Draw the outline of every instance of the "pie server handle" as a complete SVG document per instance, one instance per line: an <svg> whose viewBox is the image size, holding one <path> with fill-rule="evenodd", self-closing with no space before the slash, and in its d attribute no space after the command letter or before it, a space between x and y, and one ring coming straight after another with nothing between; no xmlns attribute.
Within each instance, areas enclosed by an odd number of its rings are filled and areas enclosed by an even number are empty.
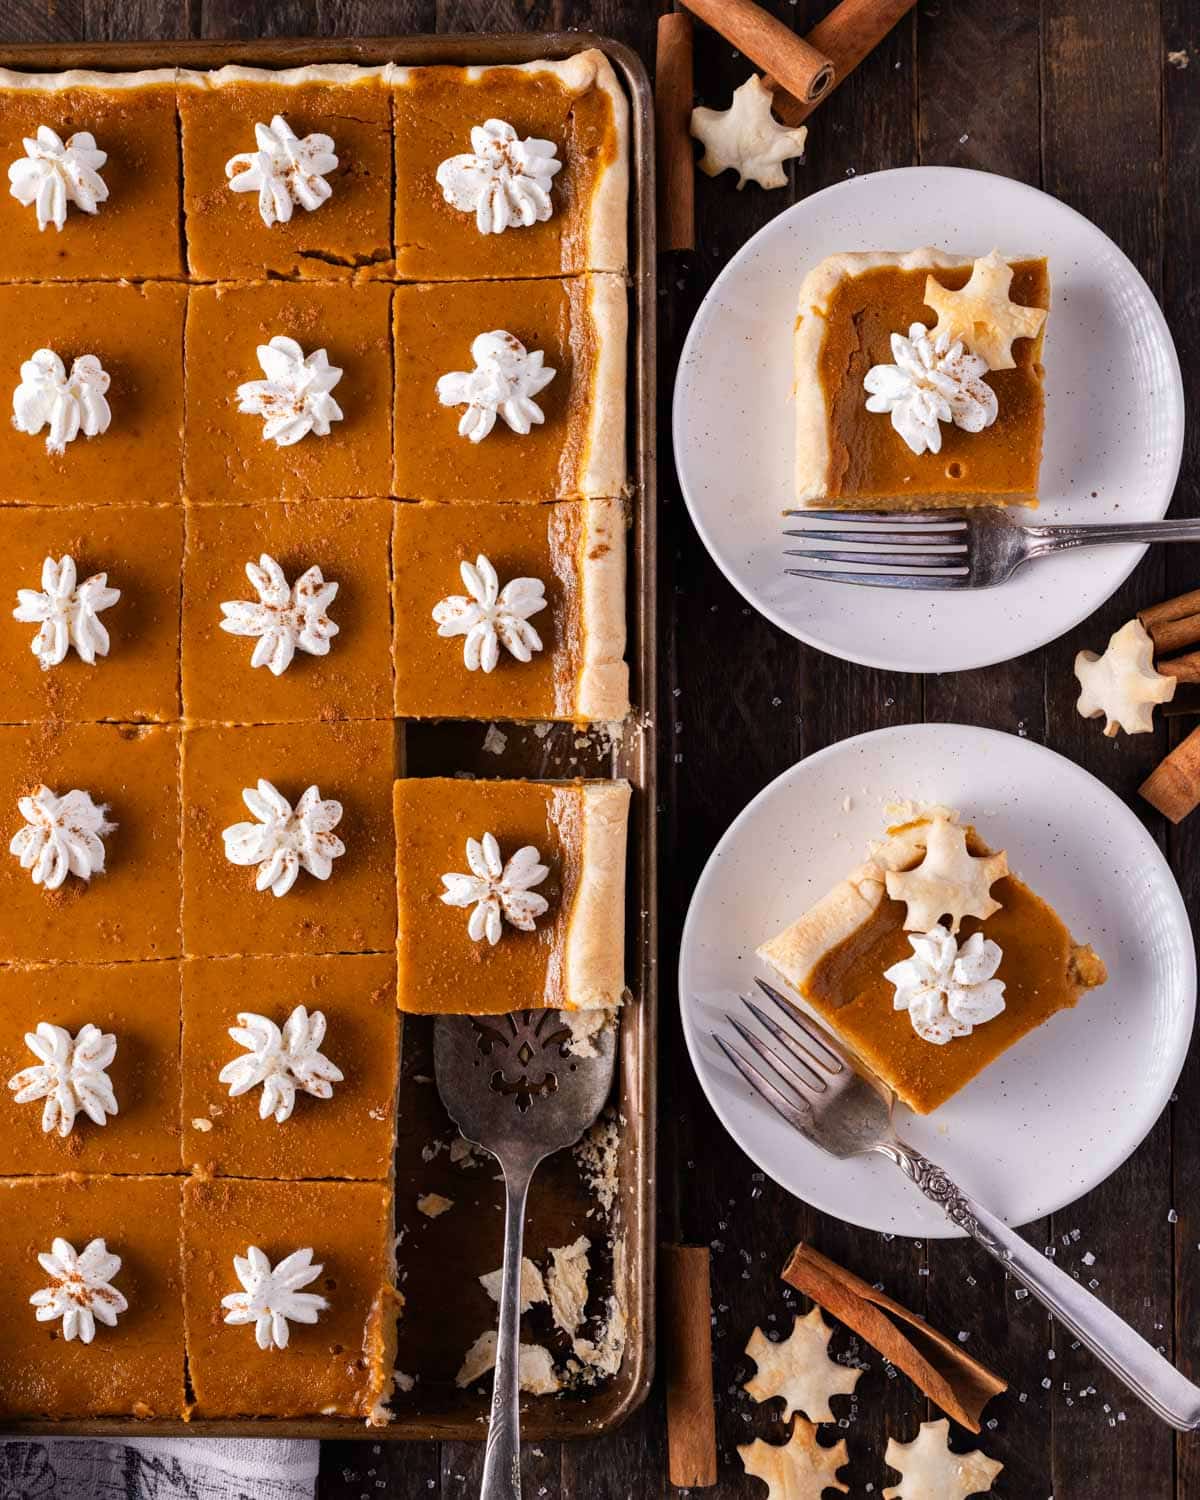
<svg viewBox="0 0 1200 1500"><path fill-rule="evenodd" d="M499 1322L492 1400L479 1500L521 1500L519 1382L521 1272L526 1204L536 1160L532 1163L502 1161L506 1194L505 1234Z"/></svg>
<svg viewBox="0 0 1200 1500"><path fill-rule="evenodd" d="M1189 1431L1200 1427L1200 1388L1186 1378L1116 1313L994 1215L963 1193L940 1167L906 1144L894 1140L881 1143L875 1148L901 1168L913 1183L959 1227L972 1237L1034 1296L1154 1413L1177 1430Z"/></svg>

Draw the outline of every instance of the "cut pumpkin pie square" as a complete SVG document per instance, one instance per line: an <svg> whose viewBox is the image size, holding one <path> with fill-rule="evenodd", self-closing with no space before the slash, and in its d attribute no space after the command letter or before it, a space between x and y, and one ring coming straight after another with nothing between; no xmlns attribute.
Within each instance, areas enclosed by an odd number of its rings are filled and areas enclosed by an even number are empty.
<svg viewBox="0 0 1200 1500"><path fill-rule="evenodd" d="M176 506L105 506L0 508L0 672L7 686L2 717L11 722L46 720L176 721L179 717L179 629L180 573L183 551L183 510Z"/></svg>
<svg viewBox="0 0 1200 1500"><path fill-rule="evenodd" d="M173 278L183 275L179 153L174 68L108 74L77 69L45 75L0 69L0 150L9 181L9 190L0 196L0 281L34 281Z"/></svg>
<svg viewBox="0 0 1200 1500"><path fill-rule="evenodd" d="M185 494L191 505L284 499L380 496L390 494L392 365L389 326L390 288L384 285L263 281L190 288L186 331L187 364Z"/></svg>
<svg viewBox="0 0 1200 1500"><path fill-rule="evenodd" d="M185 1166L202 1174L279 1179L321 1178L386 1179L391 1175L395 1138L400 1019L395 1008L395 960L389 954L190 960L183 965L183 1133Z"/></svg>
<svg viewBox="0 0 1200 1500"><path fill-rule="evenodd" d="M625 487L626 290L623 278L611 274L575 278L407 285L396 288L394 308L396 452L392 494L408 499L452 502L543 501L622 494Z"/></svg>
<svg viewBox="0 0 1200 1500"><path fill-rule="evenodd" d="M937 1109L1018 1041L1107 979L1105 964L1090 946L1076 941L1055 909L1009 869L1005 852L993 852L976 830L948 809L927 809L892 827L866 860L789 927L758 949L759 955L897 1096L919 1114Z"/></svg>
<svg viewBox="0 0 1200 1500"><path fill-rule="evenodd" d="M385 274L391 270L391 103L382 68L340 64L317 64L277 71L233 65L210 72L181 72L179 96L189 268L194 277L205 280L244 280L269 274L282 277L348 278L370 266Z"/></svg>
<svg viewBox="0 0 1200 1500"><path fill-rule="evenodd" d="M182 686L186 718L231 723L388 718L392 713L391 629L388 564L393 505L389 500L313 500L188 507L182 619Z"/></svg>
<svg viewBox="0 0 1200 1500"><path fill-rule="evenodd" d="M131 1174L171 1173L180 1171L180 964L176 961L78 965L71 968L68 979L60 966L0 966L0 1176L73 1172Z"/></svg>
<svg viewBox="0 0 1200 1500"><path fill-rule="evenodd" d="M183 733L183 943L188 957L391 951L395 940L394 849L389 807L395 768L395 727L392 720L246 726L188 726Z"/></svg>
<svg viewBox="0 0 1200 1500"><path fill-rule="evenodd" d="M0 1253L0 1415L10 1417L182 1417L185 1403L180 1179L166 1176L67 1175L0 1178L0 1211L5 1227Z"/></svg>
<svg viewBox="0 0 1200 1500"><path fill-rule="evenodd" d="M391 68L395 107L395 228L398 273L403 279L424 280L542 277L595 270L623 272L626 267L629 105L606 56L591 48L566 59L536 61L516 66Z"/></svg>
<svg viewBox="0 0 1200 1500"><path fill-rule="evenodd" d="M179 734L167 725L46 724L0 728L0 953L8 963L98 963L178 957L180 953Z"/></svg>
<svg viewBox="0 0 1200 1500"><path fill-rule="evenodd" d="M625 663L625 516L621 500L599 499L542 506L401 504L393 507L393 613L396 711L397 716L529 720L616 721L628 712L628 669Z"/></svg>
<svg viewBox="0 0 1200 1500"><path fill-rule="evenodd" d="M625 854L630 787L624 782L542 782L429 778L396 781L394 795L399 922L397 1001L406 1012L488 1014L543 1007L575 1011L618 1007L624 992Z"/></svg>
<svg viewBox="0 0 1200 1500"><path fill-rule="evenodd" d="M0 285L0 325L5 329L2 398L12 419L0 422L0 504L46 504L179 503L182 477L184 286L159 282L93 282Z"/></svg>
<svg viewBox="0 0 1200 1500"><path fill-rule="evenodd" d="M191 1178L184 1187L184 1309L189 1377L198 1417L341 1415L382 1422L394 1375L396 1317L403 1302L394 1288L392 1193L388 1183L280 1182L227 1178Z"/></svg>
<svg viewBox="0 0 1200 1500"><path fill-rule="evenodd" d="M1043 337L1051 290L1045 258L963 257L928 248L907 252L836 253L814 267L801 286L794 336L795 468L796 500L805 508L878 510L980 505L1036 504L1044 419Z"/></svg>

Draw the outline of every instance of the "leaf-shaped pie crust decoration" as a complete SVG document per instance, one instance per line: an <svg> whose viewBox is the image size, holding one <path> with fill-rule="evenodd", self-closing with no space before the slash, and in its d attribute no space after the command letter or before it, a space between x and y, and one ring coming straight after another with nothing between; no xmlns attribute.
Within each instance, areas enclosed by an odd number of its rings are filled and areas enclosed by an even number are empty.
<svg viewBox="0 0 1200 1500"><path fill-rule="evenodd" d="M1128 734L1153 732L1153 705L1170 701L1176 691L1177 679L1157 672L1153 662L1154 648L1152 639L1139 620L1133 619L1112 635L1102 656L1085 649L1077 654L1073 668L1081 689L1077 704L1078 712L1085 718L1106 717L1104 735L1114 737L1121 728Z"/></svg>
<svg viewBox="0 0 1200 1500"><path fill-rule="evenodd" d="M803 155L807 131L805 127L789 129L777 122L772 115L773 93L757 75L753 75L734 92L730 107L723 111L700 107L692 111L691 134L705 146L705 153L699 162L700 170L713 177L730 168L738 172L738 190L751 180L768 189L786 186L788 178L780 166L783 161Z"/></svg>
<svg viewBox="0 0 1200 1500"><path fill-rule="evenodd" d="M928 825L925 856L920 865L908 871L887 871L886 888L890 898L907 903L907 913L903 926L906 931L929 932L948 916L950 932L957 933L963 918L969 916L983 920L999 909L1001 904L990 896L990 887L1009 872L1005 852L973 857L967 849L965 828L941 816Z"/></svg>
<svg viewBox="0 0 1200 1500"><path fill-rule="evenodd" d="M814 1306L806 1316L795 1318L792 1332L786 1340L772 1342L756 1327L745 1351L757 1364L757 1373L743 1388L759 1403L780 1397L785 1401L782 1417L786 1420L796 1412L802 1412L812 1421L831 1421L830 1397L835 1394L851 1394L862 1372L839 1364L829 1358L826 1350L833 1330L825 1323L819 1308Z"/></svg>
<svg viewBox="0 0 1200 1500"><path fill-rule="evenodd" d="M1036 337L1047 315L1046 310L1012 302L1008 296L1014 272L997 251L975 261L969 281L959 290L948 290L931 275L927 277L924 302L938 314L938 321L931 336L935 340L944 332L951 339L961 339L969 350L984 359L992 371L1015 368L1011 347L1014 339Z"/></svg>
<svg viewBox="0 0 1200 1500"><path fill-rule="evenodd" d="M949 1421L942 1420L923 1423L915 1440L906 1444L889 1437L884 1463L901 1473L901 1483L883 1490L884 1500L965 1500L969 1496L991 1491L993 1481L1005 1466L978 1450L958 1455L948 1449Z"/></svg>
<svg viewBox="0 0 1200 1500"><path fill-rule="evenodd" d="M767 1486L768 1500L821 1500L828 1489L849 1493L848 1487L836 1478L837 1471L849 1461L845 1440L825 1448L817 1442L817 1427L800 1417L795 1417L790 1439L784 1444L771 1444L761 1439L737 1448L746 1473L763 1481Z"/></svg>

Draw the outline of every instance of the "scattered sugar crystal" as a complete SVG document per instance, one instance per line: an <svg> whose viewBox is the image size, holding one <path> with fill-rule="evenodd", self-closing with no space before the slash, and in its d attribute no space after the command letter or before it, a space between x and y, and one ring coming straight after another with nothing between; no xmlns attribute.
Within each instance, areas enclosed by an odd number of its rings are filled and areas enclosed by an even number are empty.
<svg viewBox="0 0 1200 1500"><path fill-rule="evenodd" d="M1178 1221L1178 1212L1172 1207L1168 1212L1167 1219L1169 1223L1174 1224Z"/></svg>
<svg viewBox="0 0 1200 1500"><path fill-rule="evenodd" d="M1096 1256L1090 1251L1086 1251L1082 1257L1082 1263L1086 1266L1090 1267L1096 1263Z"/></svg>
<svg viewBox="0 0 1200 1500"><path fill-rule="evenodd" d="M1017 1287L1014 1292L1014 1298L1018 1300L1022 1300L1028 1297L1029 1293L1027 1289L1022 1287Z"/></svg>
<svg viewBox="0 0 1200 1500"><path fill-rule="evenodd" d="M969 1331L961 1330L957 1333L957 1338L960 1343L965 1343L970 1337Z"/></svg>
<svg viewBox="0 0 1200 1500"><path fill-rule="evenodd" d="M1051 1388L1052 1382L1049 1377L1044 1377L1041 1382L1042 1388L1047 1390Z"/></svg>

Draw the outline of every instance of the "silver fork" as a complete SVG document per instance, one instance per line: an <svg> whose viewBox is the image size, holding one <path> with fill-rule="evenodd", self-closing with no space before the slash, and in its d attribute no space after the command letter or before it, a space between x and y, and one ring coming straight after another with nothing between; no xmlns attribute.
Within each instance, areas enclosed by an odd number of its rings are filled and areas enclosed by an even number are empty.
<svg viewBox="0 0 1200 1500"><path fill-rule="evenodd" d="M841 1159L876 1152L896 1164L920 1190L1015 1277L1155 1413L1179 1431L1200 1428L1200 1391L1115 1313L981 1205L962 1192L939 1166L900 1139L894 1126L895 1095L801 1008L760 978L755 983L783 1017L781 1022L748 996L740 997L769 1041L731 1014L727 1019L763 1067L716 1033L712 1036L747 1083L809 1141Z"/></svg>
<svg viewBox="0 0 1200 1500"><path fill-rule="evenodd" d="M1143 523L1078 525L1026 525L997 509L982 508L970 511L870 512L787 510L784 515L822 523L837 522L838 529L786 529L783 535L811 542L835 543L835 548L787 548L785 556L885 570L867 571L786 567L789 576L869 586L922 590L982 589L1006 582L1024 563L1062 551L1099 544L1200 541L1200 519L1173 519Z"/></svg>

